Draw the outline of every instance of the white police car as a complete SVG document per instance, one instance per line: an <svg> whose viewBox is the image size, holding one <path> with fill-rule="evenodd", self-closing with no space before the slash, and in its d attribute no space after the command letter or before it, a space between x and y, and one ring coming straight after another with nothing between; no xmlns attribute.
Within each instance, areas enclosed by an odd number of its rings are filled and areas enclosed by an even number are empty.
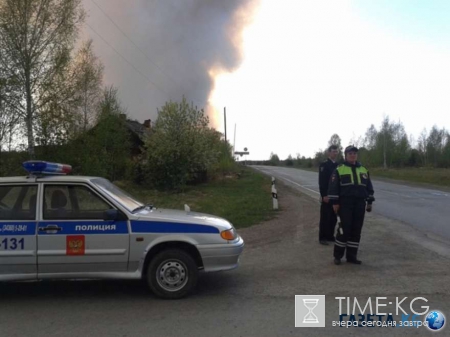
<svg viewBox="0 0 450 337"><path fill-rule="evenodd" d="M64 175L71 171L71 166L39 161L30 161L22 164L29 173L27 177L0 178L0 281L48 279L62 278L66 279L83 278L145 279L152 291L158 296L165 298L179 298L185 296L196 284L199 271L212 272L236 268L245 243L229 222L221 218L199 213L160 209L145 205L104 178Z"/></svg>

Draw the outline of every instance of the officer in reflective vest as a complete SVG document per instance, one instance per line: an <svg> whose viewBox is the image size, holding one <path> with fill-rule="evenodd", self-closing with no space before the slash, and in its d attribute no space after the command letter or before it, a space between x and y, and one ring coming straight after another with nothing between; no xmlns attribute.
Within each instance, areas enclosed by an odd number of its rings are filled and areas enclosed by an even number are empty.
<svg viewBox="0 0 450 337"><path fill-rule="evenodd" d="M346 257L348 263L361 264L361 261L357 259L357 255L366 208L366 200L371 207L372 202L375 200L373 196L374 192L368 170L357 161L357 155L358 149L354 146L348 146L345 150L345 162L336 169L331 175L328 192L329 201L333 206L334 211L340 216L341 224L336 236L334 251L334 260L335 264L339 265L346 251Z"/></svg>

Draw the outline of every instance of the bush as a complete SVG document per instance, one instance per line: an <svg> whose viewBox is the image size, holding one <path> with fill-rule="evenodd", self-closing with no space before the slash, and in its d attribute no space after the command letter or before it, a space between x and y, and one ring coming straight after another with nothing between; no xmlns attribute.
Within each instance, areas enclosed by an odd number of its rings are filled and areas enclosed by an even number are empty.
<svg viewBox="0 0 450 337"><path fill-rule="evenodd" d="M204 114L204 110L199 110L184 99L180 102L167 102L159 112L152 135L148 140L146 146L146 158L144 166L144 175L148 184L160 189L181 189L188 183L205 181L209 173L220 171L224 172L231 167L231 151L228 145L222 141L220 133L208 127L209 119Z"/></svg>
<svg viewBox="0 0 450 337"><path fill-rule="evenodd" d="M290 154L287 159L285 161L285 165L288 166L294 166L294 160Z"/></svg>
<svg viewBox="0 0 450 337"><path fill-rule="evenodd" d="M280 164L280 160L278 155L273 153L271 153L270 158L268 164L269 165L274 166L278 166Z"/></svg>
<svg viewBox="0 0 450 337"><path fill-rule="evenodd" d="M28 160L28 153L24 151L20 152L13 151L9 152L0 152L0 177L7 176L24 176L26 173L22 166L22 163Z"/></svg>

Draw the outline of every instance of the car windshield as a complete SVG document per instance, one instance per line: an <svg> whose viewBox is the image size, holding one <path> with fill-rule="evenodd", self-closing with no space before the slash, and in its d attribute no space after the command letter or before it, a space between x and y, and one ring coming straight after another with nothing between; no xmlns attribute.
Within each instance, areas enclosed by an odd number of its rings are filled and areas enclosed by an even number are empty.
<svg viewBox="0 0 450 337"><path fill-rule="evenodd" d="M126 208L127 210L131 212L135 209L146 206L142 203L128 193L124 191L109 181L110 180L97 178L90 181L95 184L95 185Z"/></svg>

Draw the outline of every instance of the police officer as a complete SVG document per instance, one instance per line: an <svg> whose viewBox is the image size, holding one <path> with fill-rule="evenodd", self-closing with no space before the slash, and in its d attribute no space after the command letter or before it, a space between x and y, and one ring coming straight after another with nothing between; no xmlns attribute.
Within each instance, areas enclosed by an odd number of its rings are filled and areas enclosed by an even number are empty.
<svg viewBox="0 0 450 337"><path fill-rule="evenodd" d="M374 192L368 170L357 161L357 155L358 149L354 146L348 146L345 150L345 161L331 175L328 192L329 201L333 206L334 211L339 214L341 222L340 227L336 235L334 251L334 263L339 265L345 252L347 262L361 265L361 261L357 259L357 255L366 208L366 200L368 203L367 210L370 211L372 202L375 200L373 196Z"/></svg>
<svg viewBox="0 0 450 337"><path fill-rule="evenodd" d="M328 187L331 175L337 166L336 159L338 155L338 147L335 145L331 145L328 149L328 159L320 164L319 171L319 187L321 198L319 233L319 242L324 245L328 245L328 241L334 241L334 230L337 220L337 218L332 206L329 202L328 193Z"/></svg>

